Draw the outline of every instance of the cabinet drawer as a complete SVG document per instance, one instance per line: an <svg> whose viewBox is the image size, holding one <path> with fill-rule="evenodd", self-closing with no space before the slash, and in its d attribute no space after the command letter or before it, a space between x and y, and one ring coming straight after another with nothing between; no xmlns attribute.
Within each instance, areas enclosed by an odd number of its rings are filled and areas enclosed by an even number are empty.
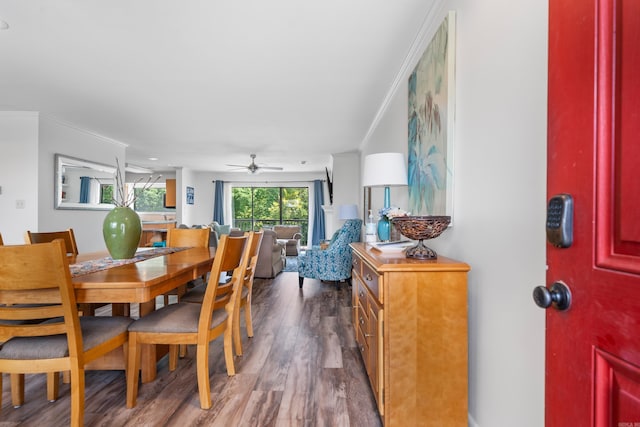
<svg viewBox="0 0 640 427"><path fill-rule="evenodd" d="M358 283L357 290L358 306L363 307L366 309L367 306L368 292L365 287L363 283L359 281Z"/></svg>
<svg viewBox="0 0 640 427"><path fill-rule="evenodd" d="M380 303L383 303L382 298L380 291L380 283L382 280L381 278L369 265L362 263L362 279L373 295Z"/></svg>
<svg viewBox="0 0 640 427"><path fill-rule="evenodd" d="M357 344L358 348L360 351L364 361L365 361L365 368L368 363L369 352L368 349L368 345L365 338L365 334L360 326L361 325L355 325L355 332L356 336L355 337Z"/></svg>
<svg viewBox="0 0 640 427"><path fill-rule="evenodd" d="M362 261L354 252L352 255L352 268L357 275L362 275Z"/></svg>
<svg viewBox="0 0 640 427"><path fill-rule="evenodd" d="M368 333L369 329L369 320L368 307L359 305L357 312L356 320L358 328L362 329L363 334Z"/></svg>

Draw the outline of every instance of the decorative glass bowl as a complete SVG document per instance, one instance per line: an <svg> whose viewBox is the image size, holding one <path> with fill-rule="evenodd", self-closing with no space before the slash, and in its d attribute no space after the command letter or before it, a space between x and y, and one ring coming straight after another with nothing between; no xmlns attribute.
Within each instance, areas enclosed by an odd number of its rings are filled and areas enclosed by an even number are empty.
<svg viewBox="0 0 640 427"><path fill-rule="evenodd" d="M401 234L413 240L419 240L417 245L406 249L405 253L407 258L428 259L436 259L437 255L435 251L424 245L423 241L437 237L447 228L451 220L451 216L405 216L401 217L396 217L392 219L392 224L399 230Z"/></svg>

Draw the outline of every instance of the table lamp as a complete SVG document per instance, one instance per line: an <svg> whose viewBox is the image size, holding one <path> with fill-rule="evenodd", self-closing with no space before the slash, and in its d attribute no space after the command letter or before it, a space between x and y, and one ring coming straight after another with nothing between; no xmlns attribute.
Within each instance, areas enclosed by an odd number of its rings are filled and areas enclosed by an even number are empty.
<svg viewBox="0 0 640 427"><path fill-rule="evenodd" d="M349 204L347 205L340 205L339 210L339 219L342 220L354 219L358 218L357 205L353 204Z"/></svg>
<svg viewBox="0 0 640 427"><path fill-rule="evenodd" d="M403 153L377 153L365 156L363 175L363 186L375 187L384 186L384 208L390 208L390 186L403 186L408 184L407 175L407 168L404 155ZM378 224L378 234L381 241L389 240L390 224L387 218L384 216Z"/></svg>

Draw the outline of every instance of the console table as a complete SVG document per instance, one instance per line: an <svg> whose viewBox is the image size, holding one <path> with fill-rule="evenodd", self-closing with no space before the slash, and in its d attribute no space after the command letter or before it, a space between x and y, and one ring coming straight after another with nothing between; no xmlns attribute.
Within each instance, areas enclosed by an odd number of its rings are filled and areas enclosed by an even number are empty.
<svg viewBox="0 0 640 427"><path fill-rule="evenodd" d="M392 254L380 252L365 243L352 243L353 262L352 280L353 319L356 341L361 353L383 423L386 427L403 426L468 426L467 364L467 272L471 269L467 264L440 256L435 260L418 260L406 258L403 253Z"/></svg>

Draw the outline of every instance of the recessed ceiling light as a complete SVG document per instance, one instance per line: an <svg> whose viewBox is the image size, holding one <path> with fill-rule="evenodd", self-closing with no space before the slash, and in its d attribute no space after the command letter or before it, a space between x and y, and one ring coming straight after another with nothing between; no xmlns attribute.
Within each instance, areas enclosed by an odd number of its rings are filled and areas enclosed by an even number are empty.
<svg viewBox="0 0 640 427"><path fill-rule="evenodd" d="M301 165L305 165L306 164L306 160L302 160L300 163Z"/></svg>
<svg viewBox="0 0 640 427"><path fill-rule="evenodd" d="M156 161L159 159L155 157L149 157L148 160L152 161Z"/></svg>

